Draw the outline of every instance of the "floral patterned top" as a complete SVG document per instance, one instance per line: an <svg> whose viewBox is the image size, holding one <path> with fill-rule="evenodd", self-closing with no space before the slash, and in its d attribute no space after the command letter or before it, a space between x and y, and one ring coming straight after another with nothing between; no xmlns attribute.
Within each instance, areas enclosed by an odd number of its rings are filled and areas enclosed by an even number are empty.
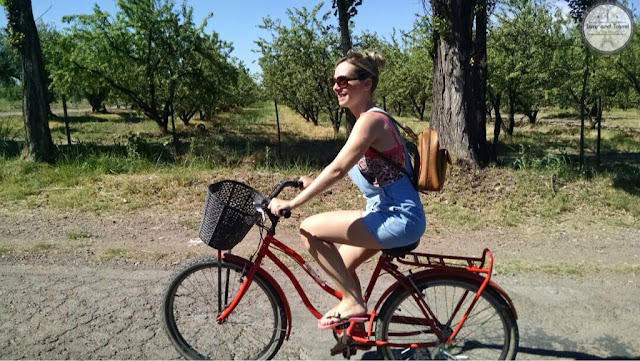
<svg viewBox="0 0 640 361"><path fill-rule="evenodd" d="M369 149L368 149L362 158L357 163L358 168L365 179L372 185L382 186L393 182L403 177L404 173L393 166L387 161L381 158ZM392 132L397 145L394 148L380 152L386 157L406 169L405 158L405 153L403 143L401 142L397 133L397 129L385 114L384 119L388 127Z"/></svg>

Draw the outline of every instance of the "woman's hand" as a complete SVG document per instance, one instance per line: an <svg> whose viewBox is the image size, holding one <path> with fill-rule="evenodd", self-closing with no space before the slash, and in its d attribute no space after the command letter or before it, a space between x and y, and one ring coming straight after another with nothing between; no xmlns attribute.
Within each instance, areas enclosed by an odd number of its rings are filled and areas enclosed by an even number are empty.
<svg viewBox="0 0 640 361"><path fill-rule="evenodd" d="M299 180L303 184L300 190L303 190L307 188L314 180L314 179L307 176L301 176Z"/></svg>
<svg viewBox="0 0 640 361"><path fill-rule="evenodd" d="M277 198L273 198L269 204L268 207L272 214L277 216L281 216L280 212L284 210L290 210L293 208L291 202L291 201L282 200Z"/></svg>

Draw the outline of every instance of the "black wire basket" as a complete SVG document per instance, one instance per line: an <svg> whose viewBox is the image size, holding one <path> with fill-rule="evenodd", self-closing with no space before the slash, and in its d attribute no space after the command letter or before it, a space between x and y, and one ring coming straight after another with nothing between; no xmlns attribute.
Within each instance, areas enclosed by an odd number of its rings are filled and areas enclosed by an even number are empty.
<svg viewBox="0 0 640 361"><path fill-rule="evenodd" d="M261 217L253 202L260 202L265 198L254 189L242 183L230 180L226 180L209 185L199 232L200 239L209 246L221 250L228 250L239 244L252 227Z"/></svg>

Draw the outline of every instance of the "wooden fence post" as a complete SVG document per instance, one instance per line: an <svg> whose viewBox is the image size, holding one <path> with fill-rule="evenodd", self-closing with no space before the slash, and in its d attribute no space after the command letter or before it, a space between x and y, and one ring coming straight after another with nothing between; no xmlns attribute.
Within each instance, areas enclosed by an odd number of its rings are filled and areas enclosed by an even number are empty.
<svg viewBox="0 0 640 361"><path fill-rule="evenodd" d="M70 128L69 123L68 116L66 99L66 95L62 93L63 113L64 114L65 130L68 144L70 147L71 143Z"/></svg>
<svg viewBox="0 0 640 361"><path fill-rule="evenodd" d="M281 135L278 110L277 104L277 100L274 100L275 111L276 115L277 128L278 146L278 155L280 158L281 154Z"/></svg>

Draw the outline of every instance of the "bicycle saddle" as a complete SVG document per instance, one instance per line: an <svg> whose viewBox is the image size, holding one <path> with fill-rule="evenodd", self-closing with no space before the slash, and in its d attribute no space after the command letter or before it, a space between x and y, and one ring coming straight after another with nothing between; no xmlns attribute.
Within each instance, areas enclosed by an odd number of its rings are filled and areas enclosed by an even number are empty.
<svg viewBox="0 0 640 361"><path fill-rule="evenodd" d="M413 250L419 245L420 241L419 239L418 241L412 244L406 246L398 247L387 249L383 249L382 251L384 254L389 255L395 257L402 257Z"/></svg>

